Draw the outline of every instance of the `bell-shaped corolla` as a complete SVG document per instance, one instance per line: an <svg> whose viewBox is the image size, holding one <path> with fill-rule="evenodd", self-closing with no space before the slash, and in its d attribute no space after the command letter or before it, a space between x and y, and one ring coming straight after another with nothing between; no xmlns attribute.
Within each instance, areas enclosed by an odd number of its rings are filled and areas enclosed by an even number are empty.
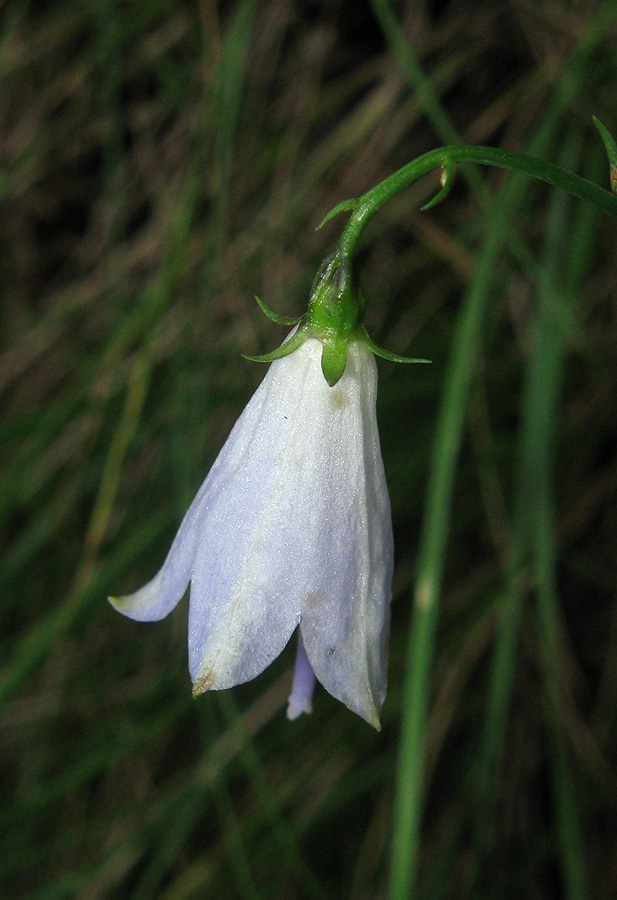
<svg viewBox="0 0 617 900"><path fill-rule="evenodd" d="M228 688L254 679L280 654L297 628L298 651L288 717L310 711L315 676L328 692L377 728L386 690L387 651L393 558L391 517L376 420L377 369L373 354L362 339L349 341L345 371L333 387L328 385L321 368L322 342L309 336L297 349L271 364L265 378L243 412L185 516L161 570L152 581L131 595L110 600L117 610L137 621L155 621L169 615L191 583L188 633L189 665L195 693Z"/></svg>

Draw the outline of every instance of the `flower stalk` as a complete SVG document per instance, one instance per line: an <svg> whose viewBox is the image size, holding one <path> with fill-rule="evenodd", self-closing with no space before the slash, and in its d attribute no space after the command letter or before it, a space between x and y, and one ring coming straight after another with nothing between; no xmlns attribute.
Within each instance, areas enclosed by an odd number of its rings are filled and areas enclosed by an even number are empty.
<svg viewBox="0 0 617 900"><path fill-rule="evenodd" d="M452 187L457 165L465 163L471 163L502 168L522 172L546 183L564 190L617 218L617 196L590 181L563 168L530 155L508 151L492 147L468 145L450 145L430 151L407 164L357 199L347 199L333 208L320 223L320 228L338 214L345 211L353 211L339 242L339 251L352 260L363 232L371 218L386 202L425 175L435 170L442 169L441 190L423 209L430 209L446 198ZM609 159L611 189L617 191L617 145L605 126L594 118L606 148Z"/></svg>

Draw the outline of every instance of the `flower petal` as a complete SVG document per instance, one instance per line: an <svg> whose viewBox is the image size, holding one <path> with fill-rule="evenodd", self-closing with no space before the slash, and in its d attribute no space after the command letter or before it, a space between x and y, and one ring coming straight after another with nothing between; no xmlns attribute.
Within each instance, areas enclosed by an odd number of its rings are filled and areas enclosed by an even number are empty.
<svg viewBox="0 0 617 900"><path fill-rule="evenodd" d="M306 502L296 482L307 443L311 437L305 425L312 417L307 414L307 398L312 397L314 382L329 390L320 369L321 343L310 338L292 354L272 363L263 381L234 428L242 437L232 449L229 441L218 456L216 476L201 527L192 580L189 619L189 667L194 683L194 693L233 686L256 677L280 654L300 620L303 578L303 566L299 548L304 545L298 531L297 504Z"/></svg>
<svg viewBox="0 0 617 900"><path fill-rule="evenodd" d="M308 656L324 686L375 724L385 689L385 651L367 646L374 637L383 642L391 579L392 543L389 508L375 419L376 367L372 354L361 344L351 344L348 369L334 388L328 386L321 371L322 343L309 338L292 354L274 363L244 414L258 407L261 415L242 451L231 458L226 445L219 457L219 489L211 494L201 527L192 581L189 620L189 665L196 691L227 688L256 677L281 652L302 616L302 630L313 646ZM335 661L327 653L334 645L340 651ZM367 470L371 478L370 486L365 485ZM329 622L334 636L326 635Z"/></svg>
<svg viewBox="0 0 617 900"><path fill-rule="evenodd" d="M267 375L264 381L237 421L225 444L185 515L162 567L150 582L132 594L121 597L109 597L111 604L120 612L136 621L157 621L168 615L176 606L186 591L191 577L202 517L221 487L226 484L241 461L252 438L253 433L260 425L262 414L260 399L266 388ZM287 341L296 333L294 328L285 340Z"/></svg>
<svg viewBox="0 0 617 900"><path fill-rule="evenodd" d="M132 594L118 598L109 597L111 604L120 612L137 621L157 621L168 615L175 607L184 594L188 585L194 557L198 526L205 503L209 487L207 478L184 517L163 566L150 582Z"/></svg>
<svg viewBox="0 0 617 900"><path fill-rule="evenodd" d="M322 343L309 337L297 350L273 364L232 431L184 519L162 569L150 583L132 595L112 601L122 613L143 621L161 619L177 604L191 579L189 622L189 666L196 694L209 689L223 689L254 678L279 655L299 622L309 662L324 688L378 728L386 684L386 648L392 565L392 540L390 512L375 415L377 369L372 354L361 341L349 344L347 370L332 389L321 372Z"/></svg>
<svg viewBox="0 0 617 900"><path fill-rule="evenodd" d="M320 546L314 560L315 570L302 607L301 633L309 660L318 680L334 696L374 726L379 728L379 711L385 697L387 674L387 645L393 561L393 544L389 500L381 456L375 411L377 376L374 358L363 343L349 345L347 369L333 392L341 391L339 415L333 415L326 438L337 448L328 458L327 472L320 475L317 467L312 476L321 479L321 488L316 498L315 521L319 522Z"/></svg>
<svg viewBox="0 0 617 900"><path fill-rule="evenodd" d="M301 633L298 631L298 644L291 692L288 700L287 717L291 722L303 714L310 714L312 710L312 699L316 679L303 645Z"/></svg>

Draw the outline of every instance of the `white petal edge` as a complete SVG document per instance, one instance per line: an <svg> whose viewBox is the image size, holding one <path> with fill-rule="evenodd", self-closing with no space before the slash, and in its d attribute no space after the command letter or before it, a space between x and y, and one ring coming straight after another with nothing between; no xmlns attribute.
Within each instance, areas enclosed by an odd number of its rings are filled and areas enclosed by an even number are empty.
<svg viewBox="0 0 617 900"><path fill-rule="evenodd" d="M117 611L137 621L158 621L167 616L176 606L186 591L191 578L202 517L211 500L233 475L233 469L239 465L255 431L260 428L263 397L268 391L271 366L264 379L236 422L228 438L184 517L161 569L149 583L131 594L118 597L109 597L109 601ZM293 335L296 329L292 329L285 342Z"/></svg>

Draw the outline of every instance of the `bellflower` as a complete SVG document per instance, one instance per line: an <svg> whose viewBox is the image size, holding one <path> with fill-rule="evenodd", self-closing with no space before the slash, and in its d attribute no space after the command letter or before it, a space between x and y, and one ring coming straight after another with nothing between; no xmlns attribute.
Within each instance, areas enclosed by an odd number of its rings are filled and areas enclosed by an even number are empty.
<svg viewBox="0 0 617 900"><path fill-rule="evenodd" d="M291 719L311 710L315 678L335 697L377 728L386 690L387 650L393 557L391 516L376 419L377 372L374 354L399 362L422 362L393 354L375 345L360 322L364 302L355 286L349 258L340 250L325 260L315 280L307 313L300 321L278 316L258 300L263 311L280 324L300 323L280 348L262 357L247 357L272 362L267 374L237 422L183 520L163 566L151 582L129 596L110 599L117 610L138 621L161 620L174 609L190 584L188 649L194 694L233 687L257 677L280 653L297 630L297 656L287 716Z"/></svg>
<svg viewBox="0 0 617 900"><path fill-rule="evenodd" d="M243 412L183 520L163 567L150 583L127 597L111 599L116 609L137 621L160 620L173 610L191 582L189 616L189 666L195 693L228 688L256 678L281 652L297 629L298 649L288 718L310 711L315 677L334 696L377 728L386 689L387 648L393 555L390 508L380 449L375 410L377 374L373 353L361 339L348 343L345 371L332 388L325 379L321 366L322 342L309 336L292 353L274 361L261 384Z"/></svg>

